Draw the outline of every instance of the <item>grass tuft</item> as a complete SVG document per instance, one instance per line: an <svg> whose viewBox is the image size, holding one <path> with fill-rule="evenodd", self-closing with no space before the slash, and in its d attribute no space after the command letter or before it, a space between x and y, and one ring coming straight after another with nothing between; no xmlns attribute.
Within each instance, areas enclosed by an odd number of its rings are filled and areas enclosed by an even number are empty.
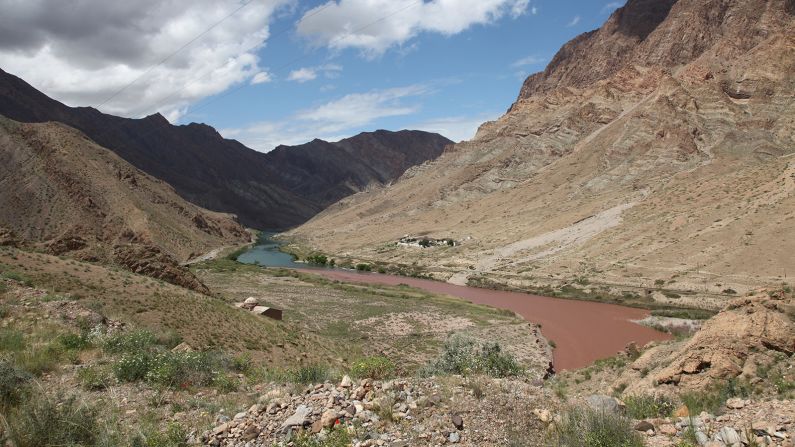
<svg viewBox="0 0 795 447"><path fill-rule="evenodd" d="M629 419L616 414L593 410L586 407L574 407L565 412L559 424L556 424L554 430L549 439L549 446L559 447L643 447L644 443L642 438L633 428Z"/></svg>

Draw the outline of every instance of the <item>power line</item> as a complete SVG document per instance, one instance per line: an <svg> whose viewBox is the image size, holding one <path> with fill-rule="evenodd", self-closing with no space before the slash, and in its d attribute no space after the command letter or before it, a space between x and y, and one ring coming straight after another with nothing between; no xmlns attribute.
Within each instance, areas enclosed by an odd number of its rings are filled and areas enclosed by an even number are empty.
<svg viewBox="0 0 795 447"><path fill-rule="evenodd" d="M255 0L246 0L243 4L214 24L205 30L157 63L151 66L145 71L134 79L129 83L114 93L109 97L95 107L97 109L115 98L153 70L166 62L180 52L205 35L219 25L253 2Z"/></svg>

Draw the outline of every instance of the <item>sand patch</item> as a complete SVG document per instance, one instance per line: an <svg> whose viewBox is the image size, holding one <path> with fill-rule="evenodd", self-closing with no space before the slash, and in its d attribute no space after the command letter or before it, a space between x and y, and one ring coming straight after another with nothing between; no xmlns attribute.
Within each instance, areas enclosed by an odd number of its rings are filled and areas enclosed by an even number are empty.
<svg viewBox="0 0 795 447"><path fill-rule="evenodd" d="M409 312L407 313L391 313L382 316L372 317L356 322L357 329L367 332L380 331L389 336L405 336L415 333L445 333L468 328L476 325L470 319L462 317L445 315L440 313L431 313Z"/></svg>

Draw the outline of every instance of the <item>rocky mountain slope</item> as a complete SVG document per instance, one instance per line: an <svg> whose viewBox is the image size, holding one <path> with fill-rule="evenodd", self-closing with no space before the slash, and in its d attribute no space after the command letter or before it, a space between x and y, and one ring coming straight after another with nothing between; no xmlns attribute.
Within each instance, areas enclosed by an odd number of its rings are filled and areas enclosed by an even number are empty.
<svg viewBox="0 0 795 447"><path fill-rule="evenodd" d="M784 236L795 230L795 166L792 161L795 145L795 4L791 0L669 1L630 0L613 14L601 29L580 36L563 46L544 72L528 77L517 100L501 119L483 124L473 140L453 146L432 163L411 169L393 186L346 198L292 233L291 237L307 246L336 256L417 265L436 277L459 283L484 279L518 287L541 287L547 284L600 283L607 288L674 288L680 293L654 294L659 301L721 307L725 295L787 280L795 268L793 239ZM422 248L395 244L404 235L456 239L456 246Z"/></svg>
<svg viewBox="0 0 795 447"><path fill-rule="evenodd" d="M383 185L395 179L409 167L437 157L451 141L438 135L424 132L387 132L365 133L337 143L316 141L294 148L281 147L275 154L258 153L233 140L225 139L210 126L195 123L179 126L172 125L159 113L142 119L128 119L104 114L90 107L69 107L48 97L17 77L0 70L0 115L22 122L62 122L81 131L102 146L108 148L139 169L172 185L183 198L208 209L236 214L244 225L262 229L287 228L301 223L340 198L373 185Z"/></svg>
<svg viewBox="0 0 795 447"><path fill-rule="evenodd" d="M245 244L251 237L230 215L205 210L189 203L177 195L169 185L142 172L108 150L99 146L74 129L58 123L24 124L0 117L0 214L0 227L5 227L9 242L32 244L52 254L72 256L79 259L108 262L126 267L133 271L169 281L195 290L206 291L204 285L178 264L188 258L223 245Z"/></svg>
<svg viewBox="0 0 795 447"><path fill-rule="evenodd" d="M325 207L347 196L366 189L385 185L400 177L408 168L438 157L451 141L441 135L419 131L405 130L394 132L381 130L373 132L367 132L336 142L328 142L318 139L299 146L280 146L265 155L271 166L278 167L278 171L273 177L283 188L300 196L312 198L321 207Z"/></svg>

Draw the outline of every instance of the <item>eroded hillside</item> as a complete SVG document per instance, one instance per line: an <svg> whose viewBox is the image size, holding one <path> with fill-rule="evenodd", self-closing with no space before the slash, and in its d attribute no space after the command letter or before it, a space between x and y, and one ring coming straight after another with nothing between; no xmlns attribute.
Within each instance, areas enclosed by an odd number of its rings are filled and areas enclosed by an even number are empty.
<svg viewBox="0 0 795 447"><path fill-rule="evenodd" d="M33 246L52 254L68 256L83 260L107 262L193 289L207 291L204 285L179 264L192 257L220 246L246 244L251 235L230 215L208 211L189 203L177 195L169 185L138 170L108 150L95 144L76 130L58 123L22 124L0 117L0 188L0 226L9 231L8 242Z"/></svg>
<svg viewBox="0 0 795 447"><path fill-rule="evenodd" d="M492 281L517 287L536 288L578 280L580 286L598 282L608 291L628 288L646 292L656 300L719 307L727 294L742 293L760 285L784 282L795 268L792 242L795 179L791 156L795 151L795 39L792 1L776 0L650 2L637 0L616 11L601 29L582 35L565 45L544 72L530 77L508 113L496 121L483 124L474 140L454 146L436 161L410 170L394 185L343 200L289 235L301 244L334 256L416 266L431 275L458 283ZM457 245L422 248L395 244L403 236L455 239Z"/></svg>

